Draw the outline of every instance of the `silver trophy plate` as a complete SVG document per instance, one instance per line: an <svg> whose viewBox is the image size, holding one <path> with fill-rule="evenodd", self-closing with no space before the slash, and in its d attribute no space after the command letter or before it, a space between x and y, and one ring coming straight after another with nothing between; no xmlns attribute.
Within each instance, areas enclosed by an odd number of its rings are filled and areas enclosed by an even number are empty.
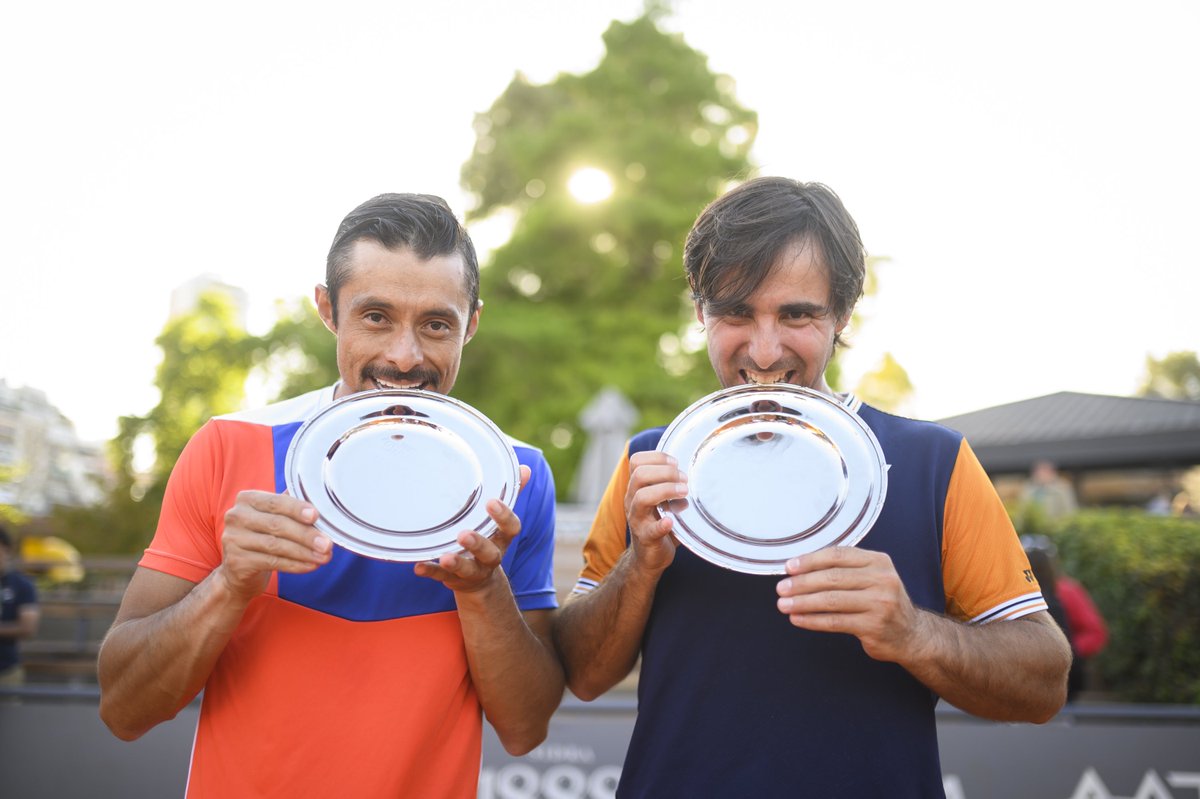
<svg viewBox="0 0 1200 799"><path fill-rule="evenodd" d="M512 507L519 487L519 466L515 452L497 426L473 407L444 395L422 390L386 389L353 394L331 403L303 424L291 442L284 467L288 493L312 503L319 513L315 525L338 544L358 554L383 560L415 562L462 550L455 537L468 529L489 537L497 527L486 511L486 502L494 497Z"/></svg>
<svg viewBox="0 0 1200 799"><path fill-rule="evenodd" d="M672 455L689 478L689 497L660 505L659 512L673 517L676 540L701 557L724 568L755 574L783 574L788 559L829 546L854 546L866 535L882 510L887 488L887 465L876 437L860 417L829 395L801 387L777 384L772 386L744 385L718 391L699 400L677 417L665 431L656 449Z"/></svg>

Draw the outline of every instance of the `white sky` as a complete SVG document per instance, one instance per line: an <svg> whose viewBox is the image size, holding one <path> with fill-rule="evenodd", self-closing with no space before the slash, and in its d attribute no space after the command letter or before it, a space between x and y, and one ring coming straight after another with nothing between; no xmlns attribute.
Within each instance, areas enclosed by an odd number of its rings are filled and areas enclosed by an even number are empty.
<svg viewBox="0 0 1200 799"><path fill-rule="evenodd" d="M847 365L851 379L891 350L917 386L912 412L932 419L1062 390L1128 395L1136 388L1147 355L1200 347L1200 102L1200 6L1193 1L966 3L682 0L667 24L736 81L741 102L760 113L755 157L764 172L829 183L859 222L870 252L891 257ZM444 195L461 214L469 205L457 178L474 142L471 124L520 69L539 83L596 65L608 21L638 16L641 0L583 3L543 0L407 2L86 2L8 4L0 19L0 264L5 309L0 316L0 379L42 389L89 440L113 436L118 415L146 412L154 403L155 337L164 325L171 288L205 272L247 289L256 331L271 323L274 300L307 296L322 276L324 253L340 218L359 202L381 191L424 191Z"/></svg>

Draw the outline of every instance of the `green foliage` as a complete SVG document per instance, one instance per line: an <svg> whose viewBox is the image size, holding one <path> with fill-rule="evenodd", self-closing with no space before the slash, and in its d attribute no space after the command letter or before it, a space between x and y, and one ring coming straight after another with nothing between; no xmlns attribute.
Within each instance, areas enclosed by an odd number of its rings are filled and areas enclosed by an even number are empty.
<svg viewBox="0 0 1200 799"><path fill-rule="evenodd" d="M1110 643L1095 659L1103 689L1126 701L1200 704L1200 520L1152 516L1136 510L1087 510L1062 521L1052 531L1063 570L1086 586L1110 627Z"/></svg>
<svg viewBox="0 0 1200 799"><path fill-rule="evenodd" d="M0 503L0 523L11 529L27 521L27 515L17 507L4 503ZM0 485L16 482L21 477L21 470L17 467L0 465Z"/></svg>
<svg viewBox="0 0 1200 799"><path fill-rule="evenodd" d="M463 183L479 200L469 219L481 218L506 208L520 215L510 241L494 253L481 278L485 308L479 336L468 346L455 394L482 409L511 434L543 447L565 495L584 444L577 418L583 407L605 386L616 386L641 410L641 426L665 423L698 396L717 387L715 379L689 329L694 321L681 261L682 244L696 214L732 180L747 175L757 116L737 103L731 79L710 72L705 56L688 46L680 36L662 32L653 20L664 11L657 6L632 23L614 22L604 36L606 54L594 71L581 75L563 74L549 84L537 86L518 75L487 112L476 117L476 150L462 170ZM574 200L566 188L570 176L583 166L602 169L614 182L609 199L587 206Z"/></svg>
<svg viewBox="0 0 1200 799"><path fill-rule="evenodd" d="M890 353L884 353L879 365L873 370L863 375L854 392L864 401L885 411L894 412L913 394L913 387L907 373Z"/></svg>
<svg viewBox="0 0 1200 799"><path fill-rule="evenodd" d="M1145 374L1142 385L1138 392L1140 396L1180 400L1200 401L1200 362L1195 351L1181 351L1170 353L1160 360L1147 355Z"/></svg>
<svg viewBox="0 0 1200 799"><path fill-rule="evenodd" d="M282 379L274 399L285 399L333 384L339 379L336 357L336 339L321 320L313 303L306 299L287 306L277 306L278 317L273 329L259 340L258 360L269 374L279 374Z"/></svg>
<svg viewBox="0 0 1200 799"><path fill-rule="evenodd" d="M202 295L195 310L170 321L156 341L163 353L163 359L158 368L155 384L160 391L160 401L143 420L142 432L148 432L153 437L156 457L153 473L156 482L165 482L179 455L194 432L211 417L239 409L244 393L244 385L255 355L256 344L237 323L232 302L225 294L213 292Z"/></svg>
<svg viewBox="0 0 1200 799"><path fill-rule="evenodd" d="M220 292L202 295L195 310L169 321L156 341L164 355L155 379L161 400L147 415L120 417L118 434L108 445L117 480L100 504L89 508L57 508L52 515L51 530L87 553L136 553L147 545L154 532L169 475L188 440L209 418L236 410L242 405L246 377L256 365L282 377L276 389L280 399L333 383L337 379L336 340L324 326L310 301L279 307L279 318L270 332L261 337L249 336L237 323L231 300ZM148 472L135 462L149 443L155 458Z"/></svg>
<svg viewBox="0 0 1200 799"><path fill-rule="evenodd" d="M239 327L231 299L217 292L201 295L194 310L170 320L156 341L164 355L154 382L160 392L160 402L146 415L121 417L117 437L109 444L117 482L98 508L60 509L54 515L54 526L61 536L86 553L133 553L145 547L153 535L168 477L189 438L209 417L235 411L242 402L245 381L252 364L261 356L262 344ZM155 461L147 474L140 473L134 460L142 442L152 442Z"/></svg>

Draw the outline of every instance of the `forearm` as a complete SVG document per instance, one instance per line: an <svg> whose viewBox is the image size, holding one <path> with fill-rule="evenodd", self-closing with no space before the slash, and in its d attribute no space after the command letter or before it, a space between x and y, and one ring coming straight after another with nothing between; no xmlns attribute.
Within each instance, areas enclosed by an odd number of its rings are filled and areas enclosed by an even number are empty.
<svg viewBox="0 0 1200 799"><path fill-rule="evenodd" d="M126 740L136 739L157 724L170 719L200 691L244 612L247 603L231 595L217 570L211 574L176 603L149 615L121 621L114 625L102 644L98 660L98 676L101 689L100 716L115 735Z"/></svg>
<svg viewBox="0 0 1200 799"><path fill-rule="evenodd" d="M30 626L19 621L14 622L0 622L0 638L7 639L19 639L31 637L35 632L28 627Z"/></svg>
<svg viewBox="0 0 1200 799"><path fill-rule="evenodd" d="M505 573L497 568L485 589L455 593L471 676L484 711L509 754L519 755L530 751L545 739L550 719L562 699L564 684L563 671L551 643L551 611L530 611L528 623L517 606Z"/></svg>
<svg viewBox="0 0 1200 799"><path fill-rule="evenodd" d="M900 660L900 664L943 699L971 714L998 721L1024 721L1042 723L1053 717L1065 703L1066 677L1071 658L1069 646L1056 625L1044 621L1041 614L1012 621L999 621L981 626L970 626L924 611L919 611L919 645L913 649L912 657Z"/></svg>
<svg viewBox="0 0 1200 799"><path fill-rule="evenodd" d="M555 642L564 665L568 686L579 698L589 701L601 695L626 677L636 664L658 581L658 574L648 574L637 569L632 550L626 550L603 581L589 594L572 596L559 612L555 627Z"/></svg>

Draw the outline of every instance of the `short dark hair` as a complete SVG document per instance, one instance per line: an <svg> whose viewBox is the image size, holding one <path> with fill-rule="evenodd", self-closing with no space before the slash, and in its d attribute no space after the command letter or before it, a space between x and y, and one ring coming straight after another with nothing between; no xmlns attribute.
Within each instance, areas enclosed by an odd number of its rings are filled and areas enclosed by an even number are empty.
<svg viewBox="0 0 1200 799"><path fill-rule="evenodd" d="M422 259L459 253L463 258L467 293L469 297L468 315L474 311L479 299L479 269L476 251L468 233L444 199L434 195L406 193L389 193L379 195L361 204L347 215L340 224L327 256L326 273L326 287L329 293L334 321L336 322L338 293L348 274L350 266L350 252L358 240L372 240L389 249L410 248Z"/></svg>
<svg viewBox="0 0 1200 799"><path fill-rule="evenodd" d="M13 541L5 527L0 524L0 547L1 547L10 551L14 551L14 546Z"/></svg>
<svg viewBox="0 0 1200 799"><path fill-rule="evenodd" d="M770 272L786 249L802 242L817 245L829 272L831 309L838 319L847 317L863 293L867 258L857 226L837 195L824 184L803 182L781 177L761 177L743 183L709 204L696 220L686 240L683 259L694 300L718 314L744 304Z"/></svg>

